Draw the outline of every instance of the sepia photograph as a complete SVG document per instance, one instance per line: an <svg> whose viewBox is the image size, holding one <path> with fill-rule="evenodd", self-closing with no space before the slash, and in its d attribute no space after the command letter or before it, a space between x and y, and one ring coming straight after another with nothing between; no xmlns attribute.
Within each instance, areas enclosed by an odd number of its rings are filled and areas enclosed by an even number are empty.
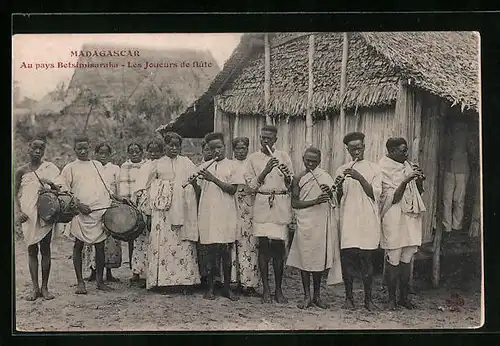
<svg viewBox="0 0 500 346"><path fill-rule="evenodd" d="M17 333L31 332L266 331L476 329L484 324L484 297L482 203L480 33L459 31L82 34L17 34L12 37L13 269L14 328Z"/></svg>

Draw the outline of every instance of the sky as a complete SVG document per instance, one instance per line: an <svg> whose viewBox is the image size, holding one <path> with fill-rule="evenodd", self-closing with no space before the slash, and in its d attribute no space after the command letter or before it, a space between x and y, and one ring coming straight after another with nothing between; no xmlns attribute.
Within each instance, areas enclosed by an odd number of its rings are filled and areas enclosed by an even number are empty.
<svg viewBox="0 0 500 346"><path fill-rule="evenodd" d="M32 69L20 68L23 62L35 64L54 63L59 61L70 62L76 62L77 57L70 57L70 51L79 50L84 43L96 43L128 46L132 48L152 48L165 49L176 48L208 50L221 68L239 42L241 34L237 33L219 33L215 34L55 34L15 35L13 39L12 76L19 83L21 98L27 97L39 100L63 81L67 84L70 80L74 70L69 68Z"/></svg>

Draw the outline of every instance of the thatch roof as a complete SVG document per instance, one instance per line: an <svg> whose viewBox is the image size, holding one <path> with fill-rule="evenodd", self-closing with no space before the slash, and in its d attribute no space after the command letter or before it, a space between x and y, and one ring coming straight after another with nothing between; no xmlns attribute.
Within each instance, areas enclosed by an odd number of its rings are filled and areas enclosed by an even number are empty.
<svg viewBox="0 0 500 346"><path fill-rule="evenodd" d="M241 68L253 55L256 51L260 51L263 46L262 34L243 34L239 44L225 63L223 70L218 73L212 81L210 85L200 97L177 119L170 124L166 124L158 129L159 132L170 130L174 130L183 136L192 136L193 132L198 138L205 134L195 134L199 129L213 126L212 122L213 114L213 97L230 84ZM201 116L185 118L184 114L193 114L196 113ZM171 126L176 123L175 129Z"/></svg>
<svg viewBox="0 0 500 346"><path fill-rule="evenodd" d="M145 88L153 87L159 92L172 94L187 104L191 104L203 93L220 70L210 51L203 51L184 49L169 49L161 50L119 46L111 44L84 44L81 51L101 51L129 49L134 50L139 50L140 56L89 56L79 56L78 64L101 64L112 63L119 66L112 68L76 68L68 87L68 94L77 93L84 90L89 90L99 98L99 103L106 109L112 109L113 100L126 99L133 103L137 101ZM144 68L147 62L168 64L176 63L176 66L166 67ZM211 67L192 67L194 61L211 63ZM191 67L181 67L181 62L190 62ZM143 66L129 66L129 62Z"/></svg>
<svg viewBox="0 0 500 346"><path fill-rule="evenodd" d="M459 104L462 109L471 109L477 112L479 108L479 94L480 86L479 73L480 69L479 60L480 43L478 34L471 32L401 32L397 33L361 33L370 46L374 48L393 64L400 67L408 76L412 77L416 86L449 101L453 104Z"/></svg>
<svg viewBox="0 0 500 346"><path fill-rule="evenodd" d="M395 102L400 83L411 79L413 87L417 87L461 106L465 109L469 108L477 112L479 96L479 37L469 32L374 32L370 33L349 33L349 57L347 67L347 85L345 99L340 98L340 75L342 56L342 33L316 33L313 70L314 78L313 108L316 115L329 110L339 109L341 105L348 108L390 105ZM213 97L220 94L219 105L223 111L241 114L264 114L263 88L264 80L264 64L262 44L250 46L244 43L250 38L262 40L263 34L245 35L223 69L214 80L207 91L173 123L168 127L181 132L188 125L207 123L210 129L213 113ZM308 33L280 34L270 36L271 54L271 79L270 112L276 116L300 116L305 114L307 101L308 75Z"/></svg>

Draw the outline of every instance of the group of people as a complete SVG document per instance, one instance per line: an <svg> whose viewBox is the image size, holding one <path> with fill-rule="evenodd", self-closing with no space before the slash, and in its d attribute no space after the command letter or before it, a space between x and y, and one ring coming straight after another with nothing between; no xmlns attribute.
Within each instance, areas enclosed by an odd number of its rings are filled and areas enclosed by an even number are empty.
<svg viewBox="0 0 500 346"><path fill-rule="evenodd" d="M422 199L424 175L418 166L408 161L408 147L405 138L391 138L386 142L387 154L377 164L364 159L365 135L357 132L347 134L343 141L352 160L338 169L333 177L320 167L322 152L311 146L303 153L303 168L295 174L289 154L274 148L278 133L275 126L264 126L260 133L260 151L249 154L249 137L237 137L232 140L233 159L227 159L224 134L217 132L206 134L202 146L204 161L198 167L188 158L181 155L182 137L173 131L163 134L163 141L156 139L150 141L144 150L140 143L131 143L127 149L129 159L120 167L110 163L112 148L107 144L96 145L94 158L90 158L91 143L86 136L75 138L74 147L77 159L64 167L61 172L54 164L42 160L46 143L43 138L35 138L29 145L30 162L18 169L15 178L15 198L17 210L17 220L21 223L29 255L29 265L33 286L29 300L55 298L48 290L50 267L50 241L55 225L46 223L37 216L37 197L40 190L70 191L76 197L78 212L66 228L67 235L74 237L73 260L77 281L77 294L87 294L82 268L91 269L89 280L95 280L99 290L112 290L104 281L116 281L111 270L122 265L121 242L108 235L101 220L111 203L127 203L136 207L147 219L145 231L128 246L132 275L131 282L145 285L147 289L176 286L189 287L201 284L205 291L204 298L212 300L216 294L217 281L221 281L221 294L231 300L239 300L239 293L257 295L256 288L262 283L262 303L287 303L282 287L285 264L300 269L305 298L297 306L303 309L313 305L322 308L328 307L320 296L321 280L327 274L327 284L345 283L346 307L354 307L353 280L359 266L364 287L364 307L370 310L379 308L372 301L373 253L379 246L385 250L389 308L394 309L399 305L410 309L414 307L408 298L411 259L421 243L422 213L426 211ZM274 274L275 289L272 297L268 277L271 258ZM38 249L42 255L42 285L38 280ZM292 221L295 227L291 244L288 248ZM239 291L231 289L234 282L238 283ZM398 282L400 295L396 302ZM313 292L309 289L312 275Z"/></svg>

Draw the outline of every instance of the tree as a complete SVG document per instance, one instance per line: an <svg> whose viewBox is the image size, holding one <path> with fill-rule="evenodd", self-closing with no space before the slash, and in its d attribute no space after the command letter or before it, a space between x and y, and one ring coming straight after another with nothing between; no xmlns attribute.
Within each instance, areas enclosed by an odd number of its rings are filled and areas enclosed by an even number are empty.
<svg viewBox="0 0 500 346"><path fill-rule="evenodd" d="M52 97L54 101L64 101L66 97L66 86L64 81L63 81L59 83L58 84L52 93Z"/></svg>

